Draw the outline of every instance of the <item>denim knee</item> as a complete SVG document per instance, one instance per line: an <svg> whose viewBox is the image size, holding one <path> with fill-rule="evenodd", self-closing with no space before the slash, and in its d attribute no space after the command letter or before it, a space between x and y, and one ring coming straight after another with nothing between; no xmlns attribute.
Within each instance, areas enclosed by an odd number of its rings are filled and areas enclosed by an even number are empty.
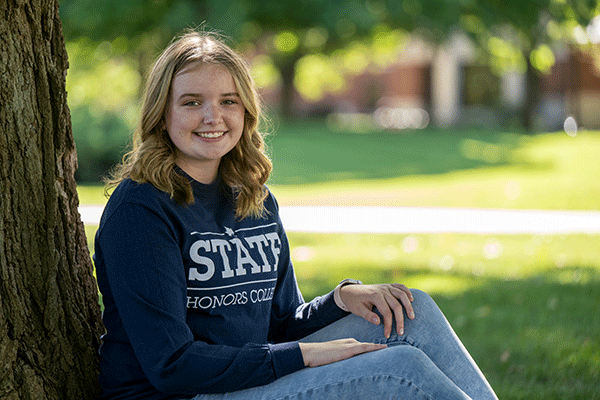
<svg viewBox="0 0 600 400"><path fill-rule="evenodd" d="M411 288L410 290L413 295L414 299L415 300L413 301L418 303L416 304L425 303L431 304L431 303L435 304L434 300L433 300L429 294L419 289L417 289Z"/></svg>

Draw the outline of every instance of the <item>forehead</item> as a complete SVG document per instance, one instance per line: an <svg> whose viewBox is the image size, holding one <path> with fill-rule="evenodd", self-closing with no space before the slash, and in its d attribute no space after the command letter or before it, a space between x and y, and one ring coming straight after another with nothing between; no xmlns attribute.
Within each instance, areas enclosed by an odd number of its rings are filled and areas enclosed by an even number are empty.
<svg viewBox="0 0 600 400"><path fill-rule="evenodd" d="M172 87L172 91L175 92L182 90L188 90L192 88L202 88L206 90L212 89L220 92L224 90L228 92L236 92L237 90L235 82L231 74L228 69L218 64L214 64L199 62L195 62L183 67L173 78Z"/></svg>

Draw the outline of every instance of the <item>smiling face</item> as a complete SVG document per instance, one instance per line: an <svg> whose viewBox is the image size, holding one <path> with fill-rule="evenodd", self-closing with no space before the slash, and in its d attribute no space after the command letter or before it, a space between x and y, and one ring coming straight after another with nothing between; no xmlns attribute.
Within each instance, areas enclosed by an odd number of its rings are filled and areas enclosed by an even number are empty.
<svg viewBox="0 0 600 400"><path fill-rule="evenodd" d="M176 164L193 178L203 183L212 183L216 178L221 158L235 147L242 134L244 127L245 109L232 76L225 67L214 64L197 63L182 69L173 79L165 116L166 126L169 136L176 148Z"/></svg>

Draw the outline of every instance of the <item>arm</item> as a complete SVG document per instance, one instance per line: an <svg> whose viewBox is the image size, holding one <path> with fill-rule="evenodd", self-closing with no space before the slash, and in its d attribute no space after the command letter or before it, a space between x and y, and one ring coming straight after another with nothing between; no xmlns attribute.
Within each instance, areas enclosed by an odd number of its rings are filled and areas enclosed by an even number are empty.
<svg viewBox="0 0 600 400"><path fill-rule="evenodd" d="M305 303L299 290L291 261L287 238L277 212L277 219L279 227L279 236L282 240L279 264L280 279L274 299L271 326L272 335L270 340L297 340L314 332L351 313L360 316L377 325L381 322L379 316L373 310L374 306L378 309L384 321L386 338L390 336L393 318L395 317L399 334L403 334L403 306L406 310L409 318L414 319L414 312L411 305L412 295L406 286L398 284L384 285L362 285L342 284L326 295L317 297L309 303Z"/></svg>
<svg viewBox="0 0 600 400"><path fill-rule="evenodd" d="M286 235L279 218L276 200L272 197L279 227L279 235L282 240L282 249L279 261L280 280L274 299L270 336L271 340L297 340L314 332L347 315L351 312L365 318L376 325L380 323L379 316L371 310L376 306L380 309L384 318L386 337L391 329L391 311L395 313L399 331L403 323L401 306L398 299L406 306L410 318L415 318L410 303L412 296L404 285L380 285L376 286L366 285L340 285L324 296L317 297L309 303L305 303L299 290L293 269ZM352 339L320 343L300 343L305 366L317 366L339 361L366 352L377 350L385 346L368 343L360 343ZM342 289L351 286L362 286L357 290L345 290L342 299Z"/></svg>
<svg viewBox="0 0 600 400"><path fill-rule="evenodd" d="M114 297L114 305L107 304L107 312L112 307L115 311L116 327L121 323L125 334L121 340L129 340L138 362L149 380L159 390L173 393L190 394L231 391L265 384L304 366L283 362L288 354L298 351L298 344L247 344L241 347L210 344L195 339L186 321L186 279L175 229L166 217L144 206L132 204L122 204L104 223L98 236L97 246L99 281L109 295L104 297L109 301Z"/></svg>
<svg viewBox="0 0 600 400"><path fill-rule="evenodd" d="M278 215L276 213L278 225L278 235L281 240L281 248L278 266L278 282L274 296L269 339L276 342L300 339L350 314L337 306L334 297L334 291L315 298L306 304L299 288L290 255L290 249L286 234Z"/></svg>

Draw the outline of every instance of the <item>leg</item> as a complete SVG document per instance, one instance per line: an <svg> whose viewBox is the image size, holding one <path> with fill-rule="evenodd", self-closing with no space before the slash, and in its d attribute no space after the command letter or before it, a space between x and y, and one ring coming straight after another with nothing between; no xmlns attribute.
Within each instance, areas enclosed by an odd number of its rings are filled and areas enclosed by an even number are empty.
<svg viewBox="0 0 600 400"><path fill-rule="evenodd" d="M449 324L442 312L429 295L419 290L411 289L415 299L413 305L417 317L412 321L405 316L405 327L403 336L398 336L393 328L391 337L387 340L383 335L383 325L376 326L357 316L350 315L301 340L307 342L315 342L332 340L351 337L363 342L387 343L390 347L404 344L420 349L446 376L472 398L477 399L497 399L491 387Z"/></svg>
<svg viewBox="0 0 600 400"><path fill-rule="evenodd" d="M270 384L259 387L221 395L199 395L192 400L210 400L223 399L236 400L249 399L278 400L283 399L294 400L346 399L351 400L380 399L429 400L436 399L455 400L469 400L470 398L443 374L422 351L411 346L396 346L374 352L360 355L349 359L315 368L307 368L281 378Z"/></svg>

